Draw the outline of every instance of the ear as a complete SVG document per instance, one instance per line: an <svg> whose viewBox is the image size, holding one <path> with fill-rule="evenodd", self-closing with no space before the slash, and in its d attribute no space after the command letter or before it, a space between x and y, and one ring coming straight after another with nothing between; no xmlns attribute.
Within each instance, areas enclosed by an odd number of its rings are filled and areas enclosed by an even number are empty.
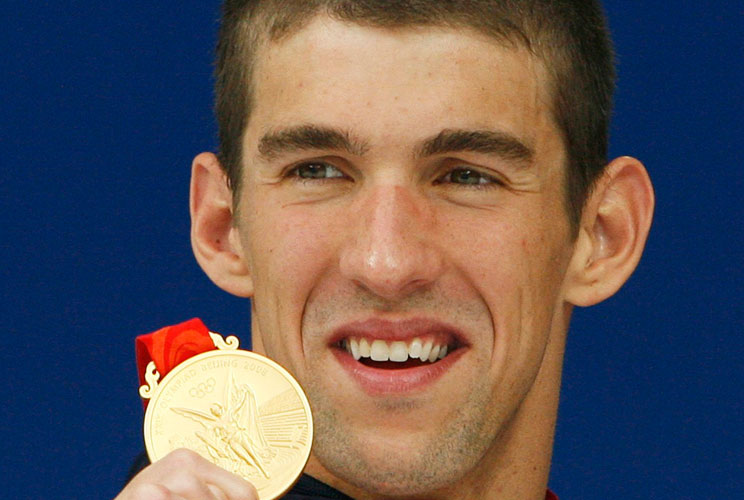
<svg viewBox="0 0 744 500"><path fill-rule="evenodd" d="M234 223L232 205L232 192L228 184L226 176L216 156L211 153L201 153L193 160L190 190L191 239L193 252L200 266L212 281L222 289L237 296L248 297L253 294L253 285L250 272L240 240L237 227Z"/></svg>
<svg viewBox="0 0 744 500"><path fill-rule="evenodd" d="M650 229L654 205L654 195L652 185L644 166L637 159L621 156L610 163L590 194L582 213L581 224L565 283L565 297L567 302L580 306L593 305L613 295L628 279L638 264Z"/></svg>

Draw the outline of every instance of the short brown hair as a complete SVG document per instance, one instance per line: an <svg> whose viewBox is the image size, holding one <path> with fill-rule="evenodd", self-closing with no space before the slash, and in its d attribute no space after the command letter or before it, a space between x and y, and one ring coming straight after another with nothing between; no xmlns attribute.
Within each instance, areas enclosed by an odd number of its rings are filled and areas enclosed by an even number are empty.
<svg viewBox="0 0 744 500"><path fill-rule="evenodd" d="M584 202L594 182L601 173L607 161L608 132L615 78L612 49L601 5L594 0L225 0L217 48L216 75L216 113L218 122L220 147L218 155L237 199L240 194L242 153L241 141L253 107L252 78L253 61L259 44L280 39L298 31L317 15L324 14L332 18L362 25L391 28L414 26L432 26L474 29L504 43L524 47L541 60L551 77L552 115L562 135L567 154L566 206L572 230L576 234Z"/></svg>

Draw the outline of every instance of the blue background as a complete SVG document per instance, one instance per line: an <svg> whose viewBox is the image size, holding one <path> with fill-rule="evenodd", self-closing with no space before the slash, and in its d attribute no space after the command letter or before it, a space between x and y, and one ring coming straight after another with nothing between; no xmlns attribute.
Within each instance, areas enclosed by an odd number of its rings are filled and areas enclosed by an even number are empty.
<svg viewBox="0 0 744 500"><path fill-rule="evenodd" d="M219 8L217 1L148 2L3 1L0 37L0 230L2 306L0 365L4 402L0 407L3 492L10 498L108 498L118 492L132 458L141 450L142 403L138 400L132 337L197 315L214 330L248 337L249 305L216 289L198 268L190 252L187 204L190 160L197 152L215 149L216 128L211 112L211 62ZM617 296L596 307L577 311L569 340L551 484L563 499L644 498L741 498L743 471L744 294L742 201L744 160L742 149L744 7L740 1L611 2L606 4L618 51L619 75L611 154L631 154L645 161L657 189L657 214L646 253L636 274Z"/></svg>

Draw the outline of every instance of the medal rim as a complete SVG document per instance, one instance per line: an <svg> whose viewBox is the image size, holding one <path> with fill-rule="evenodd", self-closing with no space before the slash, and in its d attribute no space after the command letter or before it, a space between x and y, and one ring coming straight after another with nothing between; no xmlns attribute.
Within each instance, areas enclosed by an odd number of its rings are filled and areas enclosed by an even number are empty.
<svg viewBox="0 0 744 500"><path fill-rule="evenodd" d="M203 360L215 357L234 355L242 356L260 363L265 363L277 370L280 375L285 378L296 391L305 409L308 420L308 442L307 451L301 462L301 466L296 476L284 489L270 496L260 496L260 500L274 500L290 490L300 478L310 457L314 435L312 412L305 392L291 373L275 361L263 355L243 349L214 349L194 356L178 364L159 381L149 400L145 414L143 425L143 431L146 451L151 463L164 457L155 457L153 440L150 429L153 417L156 412L156 404L167 385L178 376L181 372Z"/></svg>

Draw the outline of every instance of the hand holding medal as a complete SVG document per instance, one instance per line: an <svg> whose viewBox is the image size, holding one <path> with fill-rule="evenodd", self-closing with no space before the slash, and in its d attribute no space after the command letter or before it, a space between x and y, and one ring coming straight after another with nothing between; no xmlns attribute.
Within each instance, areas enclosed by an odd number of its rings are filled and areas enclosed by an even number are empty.
<svg viewBox="0 0 744 500"><path fill-rule="evenodd" d="M210 332L199 322L217 349L200 353L178 363L160 380L156 361L149 361L144 372L146 383L140 387L140 395L148 402L144 421L144 439L149 458L154 463L176 450L184 448L194 452L213 464L246 480L255 486L260 500L272 500L278 498L294 484L307 463L312 442L312 418L309 405L303 391L290 374L274 361L249 351L238 349L238 339L230 336L225 340L218 334Z"/></svg>

